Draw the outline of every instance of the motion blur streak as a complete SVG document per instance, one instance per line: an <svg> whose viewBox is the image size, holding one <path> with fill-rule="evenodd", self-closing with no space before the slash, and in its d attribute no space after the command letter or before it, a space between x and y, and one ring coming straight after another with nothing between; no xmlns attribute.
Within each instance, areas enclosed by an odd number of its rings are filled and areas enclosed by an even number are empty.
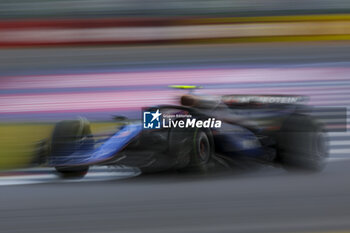
<svg viewBox="0 0 350 233"><path fill-rule="evenodd" d="M349 120L344 118L349 113L350 93L350 2L342 0L305 0L301 1L259 0L129 0L17 0L0 2L0 169L29 167L39 163L32 158L40 152L52 152L52 143L42 140L52 136L54 122L82 116L91 120L91 133L114 129L117 125L111 115L121 115L140 119L140 107L161 104L175 104L176 97L188 91L170 89L167 85L203 85L197 94L266 94L305 95L310 97L310 104L315 105L317 114L331 116L328 122L330 145L329 165L319 174L294 174L279 168L264 166L248 173L242 163L242 172L208 174L204 175L168 173L135 177L140 170L111 166L98 171L93 167L84 179L71 181L59 180L51 168L35 168L0 172L0 231L8 233L26 232L30 233L51 232L77 233L148 232L152 233L183 232L200 233L219 232L256 233L319 232L348 233L350 228L350 147ZM74 147L85 140L92 141L89 131L80 124L79 131L86 131L83 138L75 141ZM310 40L327 42L306 43ZM60 138L67 137L65 129ZM305 140L305 148L312 144ZM276 44L271 41L289 42ZM87 123L81 117L79 123ZM312 147L318 151L325 148Z"/></svg>
<svg viewBox="0 0 350 233"><path fill-rule="evenodd" d="M137 73L121 73L74 75L14 77L2 78L3 84L0 88L0 113L7 113L71 111L81 112L85 110L131 110L155 104L161 104L174 103L175 98L180 92L166 89L168 85L177 84L193 84L206 86L200 93L207 94L228 94L232 93L243 94L298 94L310 96L311 100L310 104L327 106L345 106L350 102L350 94L348 90L350 86L348 75L350 68L322 68L266 69L226 69L184 70Z"/></svg>
<svg viewBox="0 0 350 233"><path fill-rule="evenodd" d="M135 118L140 118L140 107L164 103L175 103L176 97L185 92L180 90L171 90L166 86L177 84L192 84L204 86L198 93L217 94L295 94L308 95L316 106L349 107L349 74L350 48L346 43L290 44L273 43L269 44L252 44L222 45L133 47L117 48L113 47L48 49L15 49L3 50L4 55L1 59L0 69L4 75L1 77L0 94L0 119L6 122L27 121L57 121L63 119L71 119L81 114L91 120L105 121L111 119L111 115L119 114ZM348 136L345 132L330 134L340 145L331 143L333 151L346 157L349 153ZM36 131L37 139L47 131L43 128ZM34 126L27 129L21 126L23 132L33 131ZM1 138L13 138L8 133Z"/></svg>
<svg viewBox="0 0 350 233"><path fill-rule="evenodd" d="M157 233L207 233L211 232L230 233L289 233L293 232L316 233L350 233L350 139L348 114L350 102L350 1L342 0L93 0L1 0L0 5L0 232L9 233L110 233L114 232ZM78 180L60 180L52 168L45 167L54 151L53 135L57 135L56 148L62 138L68 138L71 153L78 147L97 149L106 135L117 128L124 119L120 115L140 120L142 107L161 104L177 104L178 97L188 91L170 89L168 85L198 85L204 87L193 92L200 94L265 94L306 95L315 108L311 110L329 132L330 157L328 165L322 173L314 174L291 173L268 165L252 171L240 163L232 173L185 174L176 172L139 176L141 169L123 167L117 163L101 168L91 167L85 178ZM312 149L320 154L325 151L321 125L313 123L314 140L297 140L292 149ZM80 116L79 121L70 122L62 132L53 133L55 122ZM157 147L164 136L154 137L150 147ZM166 154L173 158L173 148L167 140ZM262 135L256 135L259 143L272 143ZM168 137L176 141L185 141L181 138L168 133ZM113 145L120 142L119 135L114 135ZM303 123L308 120L297 115L295 119ZM144 149L137 148L136 152L147 155ZM195 135L205 140L206 132ZM200 142L199 150L209 153ZM285 121L287 126L293 126L295 121ZM278 133L273 141L282 142ZM61 176L67 167L61 164ZM275 150L269 147L272 160ZM175 163L186 163L183 157ZM252 117L259 117L253 108ZM91 130L84 118L90 120ZM89 133L97 136L95 142ZM195 148L190 137L190 147ZM73 137L66 137L69 130ZM81 171L87 172L85 165Z"/></svg>

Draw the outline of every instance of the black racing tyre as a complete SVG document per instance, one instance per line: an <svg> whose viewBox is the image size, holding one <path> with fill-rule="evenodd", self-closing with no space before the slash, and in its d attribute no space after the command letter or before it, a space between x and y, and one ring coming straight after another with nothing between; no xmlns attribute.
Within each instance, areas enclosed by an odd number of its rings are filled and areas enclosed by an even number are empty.
<svg viewBox="0 0 350 233"><path fill-rule="evenodd" d="M88 165L83 167L55 167L56 171L61 178L68 179L79 179L84 177L87 173L89 169Z"/></svg>
<svg viewBox="0 0 350 233"><path fill-rule="evenodd" d="M168 151L169 153L171 158L176 160L175 168L179 170L185 168L189 165L190 161L191 154L193 149L193 140L194 130L189 128L173 128L169 130L168 145Z"/></svg>
<svg viewBox="0 0 350 233"><path fill-rule="evenodd" d="M53 159L58 159L61 157L69 156L77 150L80 149L85 149L90 150L94 145L94 140L91 131L89 123L86 119L81 118L77 120L70 120L62 121L56 124L53 131L51 142L51 155ZM68 167L55 167L58 174L63 178L81 178L85 176L88 171L89 167L87 166L80 166Z"/></svg>
<svg viewBox="0 0 350 233"><path fill-rule="evenodd" d="M325 161L328 156L328 139L322 125L313 118L305 115L293 114L283 122L281 129L276 138L277 144L277 161L287 170L317 171L321 171L325 165Z"/></svg>
<svg viewBox="0 0 350 233"><path fill-rule="evenodd" d="M187 153L182 155L183 160L185 160L186 166L178 170L182 172L207 172L211 161L212 156L214 152L214 147L212 137L210 131L199 129L194 129L188 138L188 146L186 149ZM180 148L185 150L185 147Z"/></svg>

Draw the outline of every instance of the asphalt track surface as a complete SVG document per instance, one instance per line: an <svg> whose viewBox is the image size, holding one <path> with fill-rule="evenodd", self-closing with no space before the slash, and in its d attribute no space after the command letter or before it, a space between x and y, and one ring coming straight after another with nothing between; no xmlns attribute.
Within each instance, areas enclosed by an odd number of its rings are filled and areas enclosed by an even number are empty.
<svg viewBox="0 0 350 233"><path fill-rule="evenodd" d="M15 186L4 186L0 187L1 193L0 220L2 232L10 233L15 232L96 232L101 233L108 232L196 232L200 233L211 232L324 232L336 232L340 230L348 230L350 226L350 198L349 161L340 161L330 163L324 172L317 174L291 174L277 168L267 168L259 171L233 175L192 176L186 177L176 174L167 174L152 176L143 176L122 180L98 182L36 184Z"/></svg>
<svg viewBox="0 0 350 233"><path fill-rule="evenodd" d="M202 177L193 176L187 177L176 174L167 174L152 176L142 176L121 180L117 179L112 181L61 183L54 182L50 183L0 187L0 220L1 232L137 232L304 232L350 230L350 161L344 160L331 162L323 173L315 174L290 174L281 169L267 168L257 171L240 174L213 175ZM2 75L44 74L55 73L94 72L100 70L166 69L179 66L186 68L215 66L246 67L298 67L302 66L323 67L350 67L350 44L345 43L287 44L265 44L195 46L114 48L109 47L89 48L31 49L1 50L0 69Z"/></svg>

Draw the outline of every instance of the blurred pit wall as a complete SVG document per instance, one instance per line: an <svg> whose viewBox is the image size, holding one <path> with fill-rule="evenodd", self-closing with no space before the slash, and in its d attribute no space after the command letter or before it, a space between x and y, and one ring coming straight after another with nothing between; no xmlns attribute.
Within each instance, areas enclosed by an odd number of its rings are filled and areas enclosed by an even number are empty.
<svg viewBox="0 0 350 233"><path fill-rule="evenodd" d="M252 41L256 42L267 41L296 41L319 40L350 40L350 14L336 14L332 15L314 15L280 16L234 17L204 18L200 17L150 18L102 18L86 19L16 20L0 20L0 47L56 45L88 45L111 44L119 45L128 44L198 43L245 42Z"/></svg>

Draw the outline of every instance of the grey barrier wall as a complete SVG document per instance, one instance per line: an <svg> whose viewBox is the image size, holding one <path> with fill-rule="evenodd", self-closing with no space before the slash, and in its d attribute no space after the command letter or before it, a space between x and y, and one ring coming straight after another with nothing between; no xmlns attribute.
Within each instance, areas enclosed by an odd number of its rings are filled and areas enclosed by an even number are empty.
<svg viewBox="0 0 350 233"><path fill-rule="evenodd" d="M346 13L350 12L350 1L346 0L214 0L136 0L0 0L0 18L15 18L52 17L56 18L75 17L97 17L108 16L112 17L129 16L142 16L146 17L151 16L182 16L195 15L230 16L278 15L302 14L319 13Z"/></svg>

